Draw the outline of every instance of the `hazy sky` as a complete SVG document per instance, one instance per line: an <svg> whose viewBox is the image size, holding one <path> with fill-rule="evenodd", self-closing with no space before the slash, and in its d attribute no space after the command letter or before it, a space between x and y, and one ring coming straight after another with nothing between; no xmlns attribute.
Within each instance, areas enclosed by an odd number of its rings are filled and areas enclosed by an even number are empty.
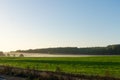
<svg viewBox="0 0 120 80"><path fill-rule="evenodd" d="M75 47L100 46L105 46L111 44L119 44L120 42L120 0L0 0L0 50L3 51L7 51L21 49L37 48L56 47L71 47L71 46Z"/></svg>

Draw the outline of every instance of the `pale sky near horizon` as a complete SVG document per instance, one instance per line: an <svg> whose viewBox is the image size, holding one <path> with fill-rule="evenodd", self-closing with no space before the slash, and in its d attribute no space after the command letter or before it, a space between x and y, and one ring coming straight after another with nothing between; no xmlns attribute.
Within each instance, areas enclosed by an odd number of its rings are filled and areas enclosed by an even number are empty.
<svg viewBox="0 0 120 80"><path fill-rule="evenodd" d="M32 49L39 48L58 47L83 47L106 46L110 44L119 44L120 42L120 0L0 0L0 51L8 51L22 49Z"/></svg>

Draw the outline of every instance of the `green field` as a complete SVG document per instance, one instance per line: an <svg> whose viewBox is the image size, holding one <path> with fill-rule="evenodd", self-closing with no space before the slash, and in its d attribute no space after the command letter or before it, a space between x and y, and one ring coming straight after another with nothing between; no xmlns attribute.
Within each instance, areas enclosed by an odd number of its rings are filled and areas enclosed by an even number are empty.
<svg viewBox="0 0 120 80"><path fill-rule="evenodd" d="M90 75L109 75L115 77L119 77L120 75L120 56L103 56L99 57L97 56L95 57L66 57L60 58L60 57L55 58L51 57L41 58L25 58L24 56L24 58L3 57L0 58L0 64L3 65L8 65L18 67L27 68L29 66L31 68L35 68L41 70L55 71L58 66L61 70L61 71L69 73L85 74Z"/></svg>

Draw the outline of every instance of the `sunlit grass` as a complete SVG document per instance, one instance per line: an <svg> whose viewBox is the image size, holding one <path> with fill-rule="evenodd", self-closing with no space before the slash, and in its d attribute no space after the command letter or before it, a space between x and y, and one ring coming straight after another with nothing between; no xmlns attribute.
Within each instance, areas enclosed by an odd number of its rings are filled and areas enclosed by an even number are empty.
<svg viewBox="0 0 120 80"><path fill-rule="evenodd" d="M105 75L107 71L111 76L119 77L120 75L120 56L104 56L98 57L99 56L94 57L96 56L92 57L64 57L63 58L57 57L48 57L36 58L32 57L34 58L25 57L27 58L23 57L24 58L16 57L18 58L12 57L1 57L0 60L0 64L3 65L8 65L18 67L25 68L29 67L31 68L35 68L39 70L42 70L55 71L57 66L58 67L64 72L71 73L83 74L94 75Z"/></svg>

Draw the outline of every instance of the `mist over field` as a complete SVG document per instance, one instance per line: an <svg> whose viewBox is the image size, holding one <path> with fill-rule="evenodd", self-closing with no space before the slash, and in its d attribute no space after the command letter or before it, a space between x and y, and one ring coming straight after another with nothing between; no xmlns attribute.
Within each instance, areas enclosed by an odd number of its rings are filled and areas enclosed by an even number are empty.
<svg viewBox="0 0 120 80"><path fill-rule="evenodd" d="M41 53L4 53L7 57L7 54L10 54L9 58L10 57L20 57L20 54L23 54L25 58L26 57L93 57L100 56L98 57L103 56L117 56L115 55L87 55L73 54L55 54Z"/></svg>
<svg viewBox="0 0 120 80"><path fill-rule="evenodd" d="M92 55L80 55L68 54L70 55L64 54L55 54L41 53L4 53L7 57L7 54L10 54L11 57L19 57L20 54L23 54L25 58L26 57L87 57Z"/></svg>

